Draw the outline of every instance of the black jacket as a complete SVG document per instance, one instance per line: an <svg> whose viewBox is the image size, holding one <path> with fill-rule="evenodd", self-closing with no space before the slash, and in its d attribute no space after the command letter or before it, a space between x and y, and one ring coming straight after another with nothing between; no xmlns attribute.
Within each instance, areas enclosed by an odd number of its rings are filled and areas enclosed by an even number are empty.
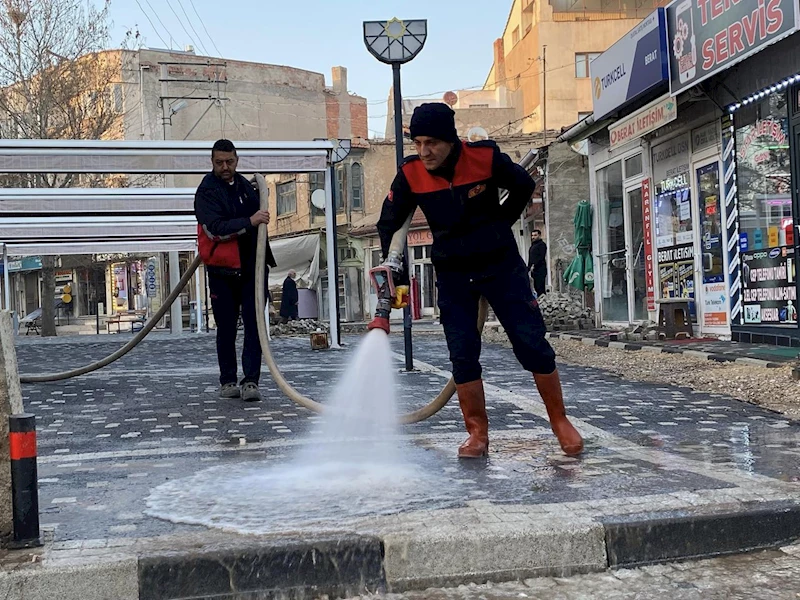
<svg viewBox="0 0 800 600"><path fill-rule="evenodd" d="M435 172L428 172L417 156L409 157L402 166L391 187L390 193L384 202L380 219L377 225L385 258L393 235L416 208L420 207L428 222L433 237L432 260L437 270L464 271L481 270L513 254L519 253L511 227L530 199L536 185L526 171L501 152L493 141L456 144L454 151L443 166ZM504 203L500 204L499 187L510 192Z"/></svg>
<svg viewBox="0 0 800 600"><path fill-rule="evenodd" d="M238 202L233 201L227 187L229 185L210 172L204 177L195 194L195 214L199 224L205 226L212 235L219 236L237 234L242 274L247 275L254 274L257 243L257 228L251 226L250 217L260 209L260 203L258 194L250 183L241 175L235 173L234 180ZM226 267L208 266L209 273L230 274L238 270ZM276 266L273 254L267 240L266 260L267 266Z"/></svg>
<svg viewBox="0 0 800 600"><path fill-rule="evenodd" d="M298 311L298 306L299 296L296 282L292 278L288 277L283 281L280 315L286 317L296 316Z"/></svg>
<svg viewBox="0 0 800 600"><path fill-rule="evenodd" d="M540 239L535 242L533 242L529 250L528 269L530 271L547 271L546 255L547 251L547 244L542 240Z"/></svg>

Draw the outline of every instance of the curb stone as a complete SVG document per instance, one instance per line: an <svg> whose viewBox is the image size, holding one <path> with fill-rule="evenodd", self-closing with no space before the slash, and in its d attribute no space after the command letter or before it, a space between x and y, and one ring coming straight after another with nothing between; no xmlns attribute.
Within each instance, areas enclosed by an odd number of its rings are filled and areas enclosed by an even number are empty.
<svg viewBox="0 0 800 600"><path fill-rule="evenodd" d="M604 347L632 351L642 350L656 354L681 354L705 360L709 360L717 362L732 362L771 369L787 366L786 364L747 357L741 357L718 353L711 353L684 348L655 346L617 341L602 340L571 334L549 332L545 335L547 339L560 339L580 342L588 346ZM795 368L796 372L800 368Z"/></svg>
<svg viewBox="0 0 800 600"><path fill-rule="evenodd" d="M215 546L137 554L99 554L82 559L56 558L0 574L0 596L8 600L194 600L205 597L217 600L310 600L324 596L333 599L373 592L400 592L461 584L509 581L540 576L561 576L722 555L783 546L800 538L800 503L787 500L746 503L735 508L707 507L591 518L534 521L515 529L485 527L469 531L459 527L431 528L422 535L390 533L380 536L351 536L315 542L289 541L253 542L245 546Z"/></svg>

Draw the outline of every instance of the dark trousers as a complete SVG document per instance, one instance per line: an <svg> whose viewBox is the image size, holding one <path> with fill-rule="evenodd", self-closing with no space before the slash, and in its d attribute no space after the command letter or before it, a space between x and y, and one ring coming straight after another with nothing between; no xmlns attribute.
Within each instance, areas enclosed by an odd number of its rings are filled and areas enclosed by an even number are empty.
<svg viewBox="0 0 800 600"><path fill-rule="evenodd" d="M241 383L250 382L258 383L261 369L261 349L257 330L255 292L254 280L237 275L221 275L209 273L209 283L211 302L217 330L216 341L218 362L220 370L220 384L237 383L237 370L236 342L239 317L241 312L244 329L244 342L242 356L242 364L244 375Z"/></svg>
<svg viewBox="0 0 800 600"><path fill-rule="evenodd" d="M482 295L487 299L508 336L517 359L524 369L534 373L549 374L555 370L555 353L545 338L546 329L541 312L531 290L527 270L520 256L513 256L500 263L478 272L437 272L437 284L439 291L440 320L443 326L453 367L453 375L457 385L480 379L482 371L480 363L481 339L477 326L479 300Z"/></svg>
<svg viewBox="0 0 800 600"><path fill-rule="evenodd" d="M534 289L538 297L546 293L546 289L547 269L534 269L532 275Z"/></svg>

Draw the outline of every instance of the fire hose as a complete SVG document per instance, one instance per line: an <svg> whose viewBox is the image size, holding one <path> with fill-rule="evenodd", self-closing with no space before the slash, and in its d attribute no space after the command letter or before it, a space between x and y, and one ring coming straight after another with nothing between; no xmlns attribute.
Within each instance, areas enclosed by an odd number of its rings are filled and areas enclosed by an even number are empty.
<svg viewBox="0 0 800 600"><path fill-rule="evenodd" d="M271 352L264 308L266 304L265 289L267 230L267 224L260 224L258 228L256 263L255 269L256 279L255 284L256 306L262 308L256 310L257 328L264 361L274 381L286 396L299 405L316 413L323 413L326 406L301 394L284 378ZM184 274L156 313L130 341L110 355L96 362L65 372L37 375L20 375L20 383L41 383L59 381L83 375L104 367L123 357L141 342L163 317L188 283L201 263L199 255L189 266ZM418 410L400 415L399 423L408 424L422 421L432 416L444 407L456 391L455 384L452 377L440 392L430 403ZM264 176L256 174L261 210L269 210L268 190ZM410 218L393 238L390 248L400 252L404 245L410 223ZM488 305L485 299L481 297L477 327L482 332L488 313Z"/></svg>

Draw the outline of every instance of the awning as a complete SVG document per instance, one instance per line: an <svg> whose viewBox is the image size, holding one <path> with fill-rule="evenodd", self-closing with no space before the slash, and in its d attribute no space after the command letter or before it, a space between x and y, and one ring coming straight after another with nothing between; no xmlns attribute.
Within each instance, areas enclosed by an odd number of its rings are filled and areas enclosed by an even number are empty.
<svg viewBox="0 0 800 600"><path fill-rule="evenodd" d="M297 272L296 282L301 287L315 288L319 277L320 247L320 234L311 234L309 235L279 239L269 242L278 267L270 268L269 281L269 287L280 287L287 276L290 269Z"/></svg>

